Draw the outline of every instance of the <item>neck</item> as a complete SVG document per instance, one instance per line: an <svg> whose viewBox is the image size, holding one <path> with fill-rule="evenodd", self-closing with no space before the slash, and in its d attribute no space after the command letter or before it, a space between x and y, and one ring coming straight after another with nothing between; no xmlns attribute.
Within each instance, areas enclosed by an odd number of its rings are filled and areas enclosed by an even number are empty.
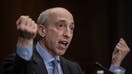
<svg viewBox="0 0 132 74"><path fill-rule="evenodd" d="M57 55L54 53L53 53L52 49L49 49L44 40L39 40L39 42L42 48L45 50L54 57L59 56Z"/></svg>

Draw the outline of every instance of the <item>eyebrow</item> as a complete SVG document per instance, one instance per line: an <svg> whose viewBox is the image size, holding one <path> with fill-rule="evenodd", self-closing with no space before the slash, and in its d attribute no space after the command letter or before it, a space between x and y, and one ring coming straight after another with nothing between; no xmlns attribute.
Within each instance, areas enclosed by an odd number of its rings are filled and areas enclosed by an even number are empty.
<svg viewBox="0 0 132 74"><path fill-rule="evenodd" d="M66 23L66 21L64 20L59 20L58 22ZM70 23L73 25L74 25L74 22Z"/></svg>
<svg viewBox="0 0 132 74"><path fill-rule="evenodd" d="M64 22L65 23L67 21L63 20L60 20L56 22Z"/></svg>

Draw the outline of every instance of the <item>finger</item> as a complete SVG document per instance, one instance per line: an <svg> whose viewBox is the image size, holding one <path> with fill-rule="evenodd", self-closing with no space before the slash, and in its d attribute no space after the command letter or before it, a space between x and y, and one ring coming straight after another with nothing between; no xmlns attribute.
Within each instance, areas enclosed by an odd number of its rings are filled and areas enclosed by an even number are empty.
<svg viewBox="0 0 132 74"><path fill-rule="evenodd" d="M126 44L125 40L122 38L121 38L119 42L122 44Z"/></svg>
<svg viewBox="0 0 132 74"><path fill-rule="evenodd" d="M21 19L22 20L26 17L30 17L28 16L20 16L16 22L17 26L18 25L21 23Z"/></svg>
<svg viewBox="0 0 132 74"><path fill-rule="evenodd" d="M32 25L32 19L31 18L27 18L27 22L26 26L31 27Z"/></svg>
<svg viewBox="0 0 132 74"><path fill-rule="evenodd" d="M36 30L37 26L35 25L37 25L33 20L32 23L34 25L31 26L33 30Z"/></svg>
<svg viewBox="0 0 132 74"><path fill-rule="evenodd" d="M119 47L122 47L120 40L115 47L117 51L118 49L119 51Z"/></svg>
<svg viewBox="0 0 132 74"><path fill-rule="evenodd" d="M29 24L30 26L31 18L28 17L30 16L24 16L24 18L23 16L20 24L23 31L24 30L28 30L30 28Z"/></svg>
<svg viewBox="0 0 132 74"><path fill-rule="evenodd" d="M28 19L28 23L27 21L28 25L27 23L26 27L27 25L26 30L31 33L35 33L37 30L36 24L37 25L32 19Z"/></svg>
<svg viewBox="0 0 132 74"><path fill-rule="evenodd" d="M17 24L17 29L21 28L21 25L25 25L26 24L25 21L26 23L25 19L26 20L25 16L22 16L18 19Z"/></svg>
<svg viewBox="0 0 132 74"><path fill-rule="evenodd" d="M117 54L119 52L118 47L116 47L113 52L113 54Z"/></svg>
<svg viewBox="0 0 132 74"><path fill-rule="evenodd" d="M121 49L124 50L129 51L130 50L127 44L123 38L120 42L122 48L123 48L125 49Z"/></svg>
<svg viewBox="0 0 132 74"><path fill-rule="evenodd" d="M122 37L119 42L118 41L117 46L122 47L126 47L127 45L124 39Z"/></svg>
<svg viewBox="0 0 132 74"><path fill-rule="evenodd" d="M22 19L22 15L21 18L20 16L16 22L17 29L21 28L20 27L20 23Z"/></svg>
<svg viewBox="0 0 132 74"><path fill-rule="evenodd" d="M17 19L16 24L17 25L20 23L22 16L21 16Z"/></svg>
<svg viewBox="0 0 132 74"><path fill-rule="evenodd" d="M25 31L26 31L26 25L23 23L21 23L20 26L20 30Z"/></svg>

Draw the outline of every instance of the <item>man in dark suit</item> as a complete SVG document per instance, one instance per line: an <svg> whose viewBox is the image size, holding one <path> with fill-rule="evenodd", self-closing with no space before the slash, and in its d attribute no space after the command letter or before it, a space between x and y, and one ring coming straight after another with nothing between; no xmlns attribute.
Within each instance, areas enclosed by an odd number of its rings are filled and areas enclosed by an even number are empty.
<svg viewBox="0 0 132 74"><path fill-rule="evenodd" d="M71 13L65 9L60 7L56 7L58 8L52 8L45 11L41 13L39 17L38 16L37 25L30 17L26 16L22 16L17 20L16 25L17 23L17 28L20 33L18 40L16 54L12 55L6 60L4 68L5 68L5 74L81 74L81 71L80 66L67 60L60 56L61 55L63 55L68 47L72 39L74 28L74 22L73 17ZM37 33L38 31L39 39L39 40L35 46L33 48L33 40L35 37ZM54 60L57 61L57 64L54 68L55 63L53 63Z"/></svg>
<svg viewBox="0 0 132 74"><path fill-rule="evenodd" d="M46 10L42 12L38 18L37 23L37 25L30 17L26 16L22 16L18 19L16 23L17 25L17 30L18 30L20 34L18 38L18 40L16 54L10 56L5 60L4 71L5 69L5 74L80 74L82 73L79 65L75 63L69 61L61 56L62 55L65 53L72 39L73 35L74 27L75 27L73 17L71 13L67 10L65 8L57 7L55 8L51 8ZM120 66L120 62L122 61L124 57L121 56L121 58L119 58L119 61L115 61L117 60L115 59L119 57L114 57L113 65L117 65ZM38 33L39 39L36 45L33 46L33 41ZM116 55L118 56L122 54L114 54L120 51L117 45L117 48L119 51L117 51L112 55ZM125 50L126 53L122 55L124 56L128 53L128 49L127 51ZM122 42L124 42L124 39L117 44L119 45Z"/></svg>

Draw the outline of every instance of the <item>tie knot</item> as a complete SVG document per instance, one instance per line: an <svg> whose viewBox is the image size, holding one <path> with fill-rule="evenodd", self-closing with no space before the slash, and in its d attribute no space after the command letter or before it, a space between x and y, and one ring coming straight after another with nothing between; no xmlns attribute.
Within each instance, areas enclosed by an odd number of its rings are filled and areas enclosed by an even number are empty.
<svg viewBox="0 0 132 74"><path fill-rule="evenodd" d="M58 61L59 60L55 59L51 62L56 66L57 66L58 62Z"/></svg>

